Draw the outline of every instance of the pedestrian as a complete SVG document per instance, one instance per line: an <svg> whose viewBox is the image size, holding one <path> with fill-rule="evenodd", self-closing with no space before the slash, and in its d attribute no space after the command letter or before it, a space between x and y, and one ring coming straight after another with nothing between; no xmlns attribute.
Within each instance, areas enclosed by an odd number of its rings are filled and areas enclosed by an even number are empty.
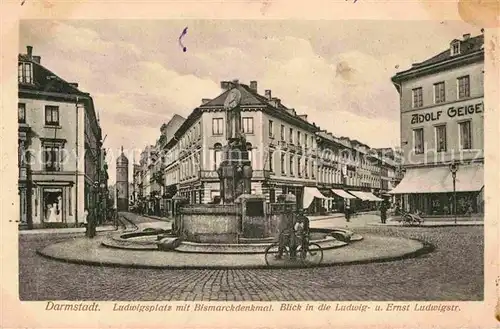
<svg viewBox="0 0 500 329"><path fill-rule="evenodd" d="M350 220L350 203L348 199L347 198L344 204L344 209L346 221L349 222Z"/></svg>
<svg viewBox="0 0 500 329"><path fill-rule="evenodd" d="M385 200L384 199L381 203L380 208L381 216L381 220L382 224L384 224L386 223L387 213L387 201Z"/></svg>

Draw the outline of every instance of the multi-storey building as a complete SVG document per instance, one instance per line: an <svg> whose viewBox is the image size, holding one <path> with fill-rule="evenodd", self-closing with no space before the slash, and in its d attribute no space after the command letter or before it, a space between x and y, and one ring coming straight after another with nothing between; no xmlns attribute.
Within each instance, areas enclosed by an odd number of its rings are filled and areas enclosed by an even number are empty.
<svg viewBox="0 0 500 329"><path fill-rule="evenodd" d="M265 195L269 202L275 202L280 194L294 193L301 207L304 200L315 211L322 207L328 210L340 209L344 198L371 201L381 201L373 193L383 193L381 171L383 159L366 145L346 137L337 138L308 121L307 115L298 115L295 110L282 104L280 99L273 97L271 90L266 90L264 96L258 93L257 82L253 81L248 86L235 81L220 83L224 93L213 99L203 99L200 105L186 119L175 115L169 123L162 125L160 137L156 144L145 149L134 177L139 195L151 198L156 195L154 183L158 181L161 197L168 199L178 192L192 203L208 203L220 194L220 181L216 171L222 160L222 149L226 142L226 114L223 108L228 89L237 86L243 96L240 105L242 130L245 135L253 170L251 192ZM169 211L168 200L162 210ZM359 197L355 197L342 189L347 189Z"/></svg>
<svg viewBox="0 0 500 329"><path fill-rule="evenodd" d="M224 101L229 87L236 85L243 96L240 104L242 129L247 141L253 170L252 193L263 194L272 202L282 193L294 193L300 201L304 186L315 186L315 178L317 170L316 149L316 134L318 127L308 122L306 116L297 115L294 109L284 106L278 98L272 97L271 90L266 90L265 97L257 93L257 81L252 81L249 86L235 82L222 82L223 93L212 100L204 99L201 105L195 109L175 133L175 137L165 145L166 155L166 185L178 184L179 193L186 197L193 203L210 202L215 196L220 195L220 182L216 171L222 159L222 148L226 141Z"/></svg>
<svg viewBox="0 0 500 329"><path fill-rule="evenodd" d="M97 204L99 189L107 175L100 170L103 164L102 154L102 134L91 94L80 91L77 84L67 82L42 65L40 56L34 56L32 47L27 46L27 54L18 54L18 117L20 218L21 226L34 227L63 227L76 226L82 223L85 210L91 216L98 216Z"/></svg>
<svg viewBox="0 0 500 329"><path fill-rule="evenodd" d="M403 154L403 165L406 172L404 178L392 193L403 196L402 201L406 210L419 210L429 215L444 215L454 213L453 178L450 168L457 168L455 183L457 195L456 214L483 212L483 195L484 131L483 127L484 115L484 78L484 38L483 34L473 37L466 33L461 40L454 39L444 51L422 62L413 65L410 69L396 74L392 80L400 96L401 128L401 146ZM453 162L459 166L450 166Z"/></svg>

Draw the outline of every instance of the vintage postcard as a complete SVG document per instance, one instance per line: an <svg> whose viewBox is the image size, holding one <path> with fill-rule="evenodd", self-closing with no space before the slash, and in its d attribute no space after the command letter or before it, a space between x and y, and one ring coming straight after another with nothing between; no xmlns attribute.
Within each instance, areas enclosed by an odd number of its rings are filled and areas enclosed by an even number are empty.
<svg viewBox="0 0 500 329"><path fill-rule="evenodd" d="M426 2L375 3L362 0L330 2L143 2L68 2L23 0L2 5L2 189L2 265L1 328L180 327L234 328L245 327L384 327L495 328L500 325L498 195L498 3L467 1L442 3Z"/></svg>

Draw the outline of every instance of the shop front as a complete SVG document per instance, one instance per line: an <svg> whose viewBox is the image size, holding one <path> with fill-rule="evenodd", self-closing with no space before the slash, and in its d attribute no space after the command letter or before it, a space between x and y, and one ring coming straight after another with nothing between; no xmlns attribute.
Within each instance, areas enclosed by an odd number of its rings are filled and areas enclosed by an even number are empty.
<svg viewBox="0 0 500 329"><path fill-rule="evenodd" d="M456 172L455 183L455 189L453 189L453 176L448 166L414 168L408 169L403 179L396 188L389 192L392 195L400 196L402 210L413 212L419 211L423 214L429 216L447 216L456 214L460 216L464 216L484 213L484 171L482 162L476 164L460 164Z"/></svg>

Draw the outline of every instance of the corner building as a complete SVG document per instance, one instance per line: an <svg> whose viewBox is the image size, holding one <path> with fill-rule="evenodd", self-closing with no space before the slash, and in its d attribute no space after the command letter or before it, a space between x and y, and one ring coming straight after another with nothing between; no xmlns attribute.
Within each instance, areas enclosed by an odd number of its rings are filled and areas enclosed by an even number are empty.
<svg viewBox="0 0 500 329"><path fill-rule="evenodd" d="M391 80L400 95L401 129L401 147L403 154L404 177L397 187L390 192L399 196L404 210L409 211L421 210L426 215L444 216L454 214L453 189L453 181L450 164L454 162L458 164L456 175L456 211L458 215L482 214L484 205L483 193L484 183L484 77L484 38L483 34L473 37L467 34L461 39L452 40L444 51L420 63L414 64L410 69L396 74Z"/></svg>
<svg viewBox="0 0 500 329"><path fill-rule="evenodd" d="M91 216L96 216L99 204L98 199L100 182L106 184L106 173L99 174L102 167L102 133L93 100L89 93L79 91L77 83L69 83L41 64L41 57L33 55L33 48L27 45L27 54L18 54L18 148L20 223L20 228L45 228L76 227L85 221L85 210Z"/></svg>

